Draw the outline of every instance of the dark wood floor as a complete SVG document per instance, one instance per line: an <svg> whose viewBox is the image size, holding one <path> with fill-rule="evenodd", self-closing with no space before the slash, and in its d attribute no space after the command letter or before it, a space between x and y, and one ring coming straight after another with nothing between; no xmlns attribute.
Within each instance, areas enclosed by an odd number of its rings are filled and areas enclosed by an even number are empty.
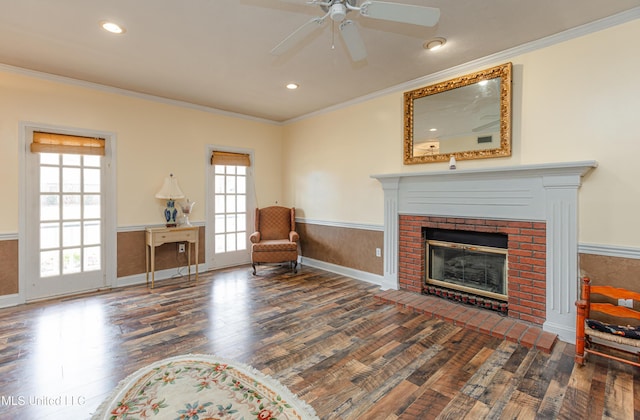
<svg viewBox="0 0 640 420"><path fill-rule="evenodd" d="M278 379L314 407L322 419L498 419L592 419L640 419L640 374L635 368L594 358L583 369L573 366L573 346L560 341L549 354L403 310L375 301L376 286L305 266L295 276L284 268L270 267L260 268L257 276L251 276L248 266L204 274L196 287L190 287L181 279L160 282L153 290L140 286L0 310L0 419L86 419L119 381L142 366L163 358L190 353L214 354L246 363Z"/></svg>

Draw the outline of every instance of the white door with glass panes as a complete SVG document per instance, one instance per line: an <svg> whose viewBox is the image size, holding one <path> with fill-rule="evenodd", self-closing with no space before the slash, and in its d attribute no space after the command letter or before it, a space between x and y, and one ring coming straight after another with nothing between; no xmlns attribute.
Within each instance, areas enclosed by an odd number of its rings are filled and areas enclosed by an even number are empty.
<svg viewBox="0 0 640 420"><path fill-rule="evenodd" d="M228 165L212 164L211 169L212 182L208 183L213 187L209 194L211 213L209 220L213 231L208 241L213 252L208 251L208 265L213 268L217 268L247 264L250 260L250 248L247 240L253 229L253 218L250 211L254 209L252 189L253 183L251 175L251 167L240 165Z"/></svg>
<svg viewBox="0 0 640 420"><path fill-rule="evenodd" d="M33 152L27 152L27 204L26 208L27 254L26 299L30 300L75 293L100 288L105 282L105 248L103 244L105 234L103 181L103 156L93 155Z"/></svg>

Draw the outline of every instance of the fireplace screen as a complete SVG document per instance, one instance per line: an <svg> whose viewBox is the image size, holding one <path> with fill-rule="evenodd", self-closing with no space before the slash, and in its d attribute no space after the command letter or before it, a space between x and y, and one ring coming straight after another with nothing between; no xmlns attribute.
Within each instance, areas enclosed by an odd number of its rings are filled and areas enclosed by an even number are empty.
<svg viewBox="0 0 640 420"><path fill-rule="evenodd" d="M470 293L507 301L506 280L506 260L507 253L506 249L429 240L427 244L427 266L428 270L427 283L455 289Z"/></svg>

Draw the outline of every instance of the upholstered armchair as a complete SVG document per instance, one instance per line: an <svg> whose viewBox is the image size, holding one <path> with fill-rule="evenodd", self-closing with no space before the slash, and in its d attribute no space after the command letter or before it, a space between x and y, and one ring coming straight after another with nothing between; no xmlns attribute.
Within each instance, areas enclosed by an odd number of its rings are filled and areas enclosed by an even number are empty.
<svg viewBox="0 0 640 420"><path fill-rule="evenodd" d="M256 273L256 264L267 263L277 263L288 262L292 263L294 273L297 273L298 244L299 236L295 229L295 208L290 208L278 206L273 206L260 209L256 209L255 220L255 232L250 236L251 246L251 258L254 276Z"/></svg>

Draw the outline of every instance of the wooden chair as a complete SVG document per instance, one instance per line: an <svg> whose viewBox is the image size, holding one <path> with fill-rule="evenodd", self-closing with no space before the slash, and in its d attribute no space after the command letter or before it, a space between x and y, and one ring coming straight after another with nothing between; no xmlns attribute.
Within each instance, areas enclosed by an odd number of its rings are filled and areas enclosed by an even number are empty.
<svg viewBox="0 0 640 420"><path fill-rule="evenodd" d="M640 326L640 312L631 308L617 305L619 299L631 299L640 302L640 294L626 289L607 286L591 286L589 277L583 277L581 287L581 299L577 301L576 346L575 362L583 366L588 354L592 354L640 367L640 339L628 337L633 336L640 336L640 327L626 327L630 321ZM596 312L604 315L605 322L591 319L592 314ZM597 302L592 300L592 295L600 295Z"/></svg>

